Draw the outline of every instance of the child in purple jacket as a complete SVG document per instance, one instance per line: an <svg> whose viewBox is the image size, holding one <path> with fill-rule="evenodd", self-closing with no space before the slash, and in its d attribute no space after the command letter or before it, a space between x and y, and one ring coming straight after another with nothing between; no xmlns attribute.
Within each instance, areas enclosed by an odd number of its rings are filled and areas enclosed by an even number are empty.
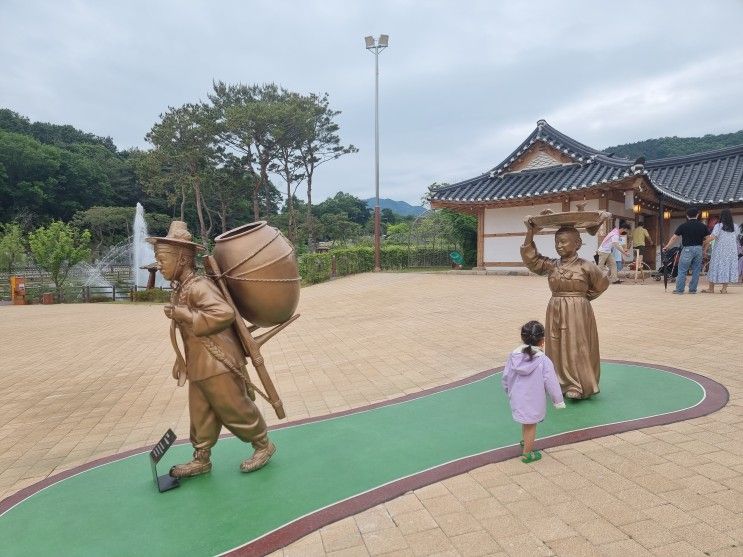
<svg viewBox="0 0 743 557"><path fill-rule="evenodd" d="M550 396L555 408L566 408L552 361L543 353L545 331L543 325L537 321L530 321L521 328L521 337L523 344L513 351L509 357L502 375L502 385L509 399L513 419L522 425L523 439L521 443L523 449L522 462L530 463L541 459L541 452L534 450L537 423L543 421L546 413L546 405L545 392Z"/></svg>

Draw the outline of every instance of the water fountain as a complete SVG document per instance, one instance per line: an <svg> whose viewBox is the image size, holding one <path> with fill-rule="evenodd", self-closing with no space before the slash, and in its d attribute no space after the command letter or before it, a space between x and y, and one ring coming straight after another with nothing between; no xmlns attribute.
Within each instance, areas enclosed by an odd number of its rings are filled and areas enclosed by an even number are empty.
<svg viewBox="0 0 743 557"><path fill-rule="evenodd" d="M136 207L131 245L132 261L131 275L133 283L139 288L144 288L148 282L149 271L140 267L154 262L155 258L153 246L144 240L148 235L147 226L144 216L144 207L138 202ZM157 273L155 286L159 287L164 285L165 281L160 273Z"/></svg>
<svg viewBox="0 0 743 557"><path fill-rule="evenodd" d="M85 262L78 263L70 272L70 276L76 278L80 285L86 287L112 287L113 283L136 285L138 289L143 289L148 285L149 271L140 267L156 262L152 245L144 241L148 234L147 226L144 217L144 210L141 204L137 202L133 226L132 236L123 241L108 248L106 252L95 261L91 263ZM166 280L157 272L155 287L166 286ZM123 270L128 268L128 273Z"/></svg>

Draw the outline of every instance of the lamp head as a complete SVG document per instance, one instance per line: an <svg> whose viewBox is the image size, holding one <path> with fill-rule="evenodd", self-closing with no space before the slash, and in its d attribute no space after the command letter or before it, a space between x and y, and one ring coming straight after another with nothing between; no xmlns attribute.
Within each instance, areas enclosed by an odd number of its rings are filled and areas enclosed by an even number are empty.
<svg viewBox="0 0 743 557"><path fill-rule="evenodd" d="M389 35L385 34L381 34L379 37L378 42L378 46L382 48L384 48L388 47Z"/></svg>
<svg viewBox="0 0 743 557"><path fill-rule="evenodd" d="M370 49L375 47L375 41L373 37L371 36L366 36L364 40L365 40L365 45L367 49Z"/></svg>

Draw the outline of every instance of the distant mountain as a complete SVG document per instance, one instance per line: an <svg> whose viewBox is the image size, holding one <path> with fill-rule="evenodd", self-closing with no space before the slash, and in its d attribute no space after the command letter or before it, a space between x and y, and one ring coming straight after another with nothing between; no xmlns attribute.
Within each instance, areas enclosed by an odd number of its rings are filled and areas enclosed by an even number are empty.
<svg viewBox="0 0 743 557"><path fill-rule="evenodd" d="M606 153L613 153L618 157L633 159L643 156L648 160L685 155L714 150L732 146L743 145L743 130L733 133L716 135L708 134L701 137L667 137L656 139L652 139L610 147L602 150Z"/></svg>
<svg viewBox="0 0 743 557"><path fill-rule="evenodd" d="M417 216L425 212L427 210L422 206L413 206L406 202L387 199L380 199L380 209L391 209L393 213L403 216ZM374 209L376 202L376 197L364 200L369 208Z"/></svg>

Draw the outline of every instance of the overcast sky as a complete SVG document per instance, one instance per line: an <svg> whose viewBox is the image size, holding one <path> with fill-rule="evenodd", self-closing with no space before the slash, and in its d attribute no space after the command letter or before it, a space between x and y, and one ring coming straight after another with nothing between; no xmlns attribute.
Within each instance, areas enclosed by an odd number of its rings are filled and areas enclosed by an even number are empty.
<svg viewBox="0 0 743 557"><path fill-rule="evenodd" d="M111 136L119 147L147 147L143 137L167 107L206 98L213 80L249 83L275 82L298 92L329 92L332 107L340 111L341 139L361 149L316 171L313 199L319 201L341 189L363 198L374 196L374 56L364 49L363 36L389 33L391 46L380 54L380 195L417 204L430 183L464 180L493 167L532 131L540 117L577 140L597 148L661 136L694 136L743 130L743 0L678 1L454 1L206 1L184 0L68 1L0 0L0 104L34 120L66 124L103 136Z"/></svg>

